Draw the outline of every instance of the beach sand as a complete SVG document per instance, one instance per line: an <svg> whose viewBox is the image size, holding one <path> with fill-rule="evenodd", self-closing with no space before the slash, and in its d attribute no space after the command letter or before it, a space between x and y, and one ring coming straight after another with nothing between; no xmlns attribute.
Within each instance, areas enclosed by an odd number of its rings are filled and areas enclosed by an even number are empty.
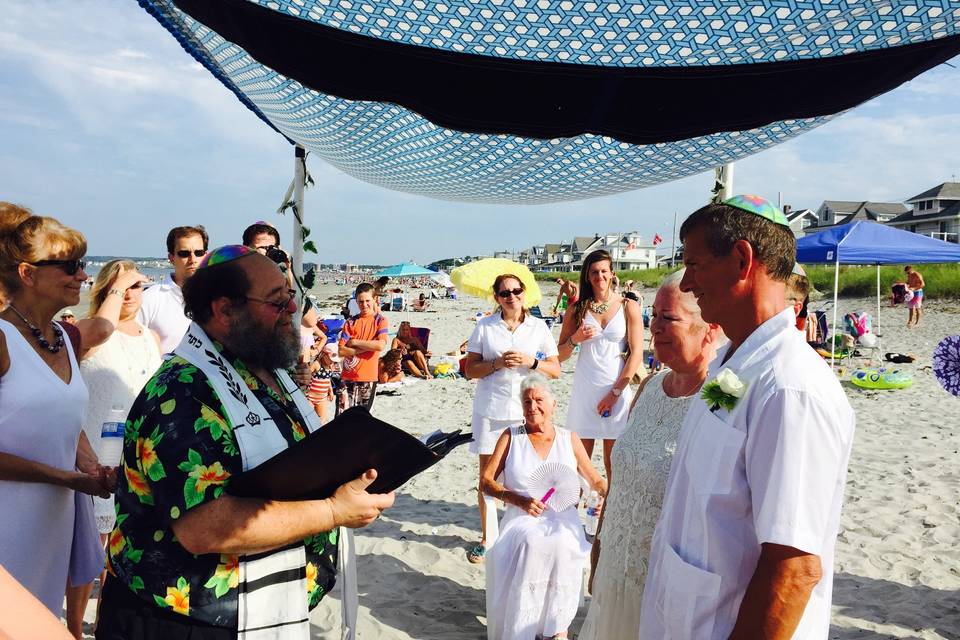
<svg viewBox="0 0 960 640"><path fill-rule="evenodd" d="M843 382L858 419L836 558L832 639L914 638L952 640L960 639L960 560L958 508L960 504L960 401L940 389L929 368L933 348L942 337L960 331L960 301L926 302L926 315L920 328L907 329L905 308L889 308L884 300L881 321L884 350L918 355L915 364L895 365L914 374L913 387L895 391L867 391ZM395 506L373 525L357 532L360 613L358 638L472 640L485 638L484 567L466 562L466 551L480 539L476 504L477 460L463 447L398 490ZM417 380L376 397L373 414L418 436L434 430L469 429L474 383L464 379ZM429 313L388 312L392 332L402 320L431 329L430 346L436 363L440 355L457 349L473 330L475 313L491 309L491 303L463 297L460 301L434 300ZM340 638L339 586L312 612L313 638ZM558 400L557 423L564 423L575 361L571 358L553 387ZM347 288L324 284L315 290L322 312L335 312L347 294ZM874 299L841 300L840 309L876 312ZM573 638L580 629L589 601L587 597L571 629ZM557 289L551 284L545 288L544 310L551 306ZM603 469L598 450L593 459L598 469ZM648 305L655 292L643 292Z"/></svg>

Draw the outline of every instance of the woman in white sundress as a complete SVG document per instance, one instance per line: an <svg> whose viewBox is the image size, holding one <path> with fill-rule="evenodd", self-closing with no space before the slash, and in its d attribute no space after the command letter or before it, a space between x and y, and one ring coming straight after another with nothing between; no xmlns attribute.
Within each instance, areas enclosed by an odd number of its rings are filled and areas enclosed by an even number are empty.
<svg viewBox="0 0 960 640"><path fill-rule="evenodd" d="M613 290L612 258L605 250L596 250L586 256L580 274L580 297L573 309L565 314L558 346L559 358L562 362L571 357L579 344L580 349L573 380L566 426L580 436L588 455L592 456L595 439L603 440L603 456L606 475L610 478L610 454L614 443L626 426L633 395L630 381L643 365L643 324L641 308L634 300L624 298ZM629 357L623 356L629 347Z"/></svg>
<svg viewBox="0 0 960 640"><path fill-rule="evenodd" d="M683 274L682 270L665 278L656 296L650 325L656 357L670 368L651 376L642 383L626 429L614 446L612 454L613 477L592 552L591 603L586 620L578 638L582 640L634 639L638 637L641 602L652 536L660 513L668 474L677 438L690 402L699 392L722 337L720 327L703 322L696 299L691 293L682 293L678 287Z"/></svg>
<svg viewBox="0 0 960 640"><path fill-rule="evenodd" d="M553 425L552 418L556 403L543 376L532 373L523 381L520 392L524 414L524 424L508 428L500 437L482 475L482 489L486 494L503 500L507 505L499 536L490 548L487 563L487 640L509 640L541 638L565 638L578 609L583 575L589 550L575 504L557 511L540 501L544 496L532 491L530 475L544 463L558 463L583 476L598 493L606 495L607 482L594 469L577 435Z"/></svg>

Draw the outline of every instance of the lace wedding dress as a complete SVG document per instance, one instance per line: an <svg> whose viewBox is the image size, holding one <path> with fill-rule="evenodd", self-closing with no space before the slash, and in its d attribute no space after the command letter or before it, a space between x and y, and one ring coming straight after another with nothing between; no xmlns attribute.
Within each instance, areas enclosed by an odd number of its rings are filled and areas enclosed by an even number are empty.
<svg viewBox="0 0 960 640"><path fill-rule="evenodd" d="M641 602L653 532L660 514L664 493L678 434L693 396L670 398L663 392L663 379L670 372L664 371L649 380L632 410L626 429L617 441L612 453L612 481L604 509L603 524L599 535L601 551L593 583L592 601L578 640L634 640L638 637Z"/></svg>

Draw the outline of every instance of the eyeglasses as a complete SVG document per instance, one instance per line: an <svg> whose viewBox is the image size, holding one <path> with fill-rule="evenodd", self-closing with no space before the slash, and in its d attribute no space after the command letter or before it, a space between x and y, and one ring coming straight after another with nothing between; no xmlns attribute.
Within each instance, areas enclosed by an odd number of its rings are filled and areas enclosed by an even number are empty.
<svg viewBox="0 0 960 640"><path fill-rule="evenodd" d="M498 292L498 296L503 299L507 299L512 295L518 297L518 298L524 293L524 289L520 288L516 288L512 289L505 289Z"/></svg>
<svg viewBox="0 0 960 640"><path fill-rule="evenodd" d="M194 257L201 258L206 254L206 250L200 249L195 250L179 250L175 252L175 255L180 258L183 259L189 258L192 254Z"/></svg>
<svg viewBox="0 0 960 640"><path fill-rule="evenodd" d="M81 259L76 259L74 260L43 260L29 264L36 267L49 266L55 266L59 267L68 275L74 275L81 270L85 270L87 262Z"/></svg>
<svg viewBox="0 0 960 640"><path fill-rule="evenodd" d="M278 314L284 312L293 313L297 307L295 300L296 295L296 291L291 288L288 292L288 297L282 301L274 301L250 297L248 296L244 297L244 300L257 302L271 306L276 310Z"/></svg>

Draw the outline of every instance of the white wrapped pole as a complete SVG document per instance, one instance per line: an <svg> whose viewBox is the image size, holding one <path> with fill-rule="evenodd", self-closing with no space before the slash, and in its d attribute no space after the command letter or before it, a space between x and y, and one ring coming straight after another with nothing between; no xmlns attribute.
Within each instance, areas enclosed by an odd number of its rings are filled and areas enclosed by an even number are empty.
<svg viewBox="0 0 960 640"><path fill-rule="evenodd" d="M295 282L301 282L303 274L303 249L302 222L304 218L304 191L306 174L305 159L305 149L299 145L295 145L295 163L293 193L293 199L295 207L295 214L293 218L293 226L291 264ZM303 311L302 305L298 305L298 309L294 317L295 325L299 328Z"/></svg>
<svg viewBox="0 0 960 640"><path fill-rule="evenodd" d="M734 188L734 163L726 163L721 169L721 182L723 186L720 195L721 202L727 200L735 195Z"/></svg>
<svg viewBox="0 0 960 640"><path fill-rule="evenodd" d="M883 353L882 345L880 317L881 299L880 286L881 288L880 279L880 266L878 262L876 266L877 276L877 305L876 326L874 334L877 341L877 352L878 356Z"/></svg>
<svg viewBox="0 0 960 640"><path fill-rule="evenodd" d="M835 266L834 293L834 303L830 341L831 343L831 370L833 370L835 363L836 337L837 313L838 302L839 274L839 247L838 245Z"/></svg>
<svg viewBox="0 0 960 640"><path fill-rule="evenodd" d="M358 600L357 568L356 564L355 545L353 530L345 527L340 527L339 554L341 593L341 616L342 620L341 635L341 640L355 640L357 634Z"/></svg>

